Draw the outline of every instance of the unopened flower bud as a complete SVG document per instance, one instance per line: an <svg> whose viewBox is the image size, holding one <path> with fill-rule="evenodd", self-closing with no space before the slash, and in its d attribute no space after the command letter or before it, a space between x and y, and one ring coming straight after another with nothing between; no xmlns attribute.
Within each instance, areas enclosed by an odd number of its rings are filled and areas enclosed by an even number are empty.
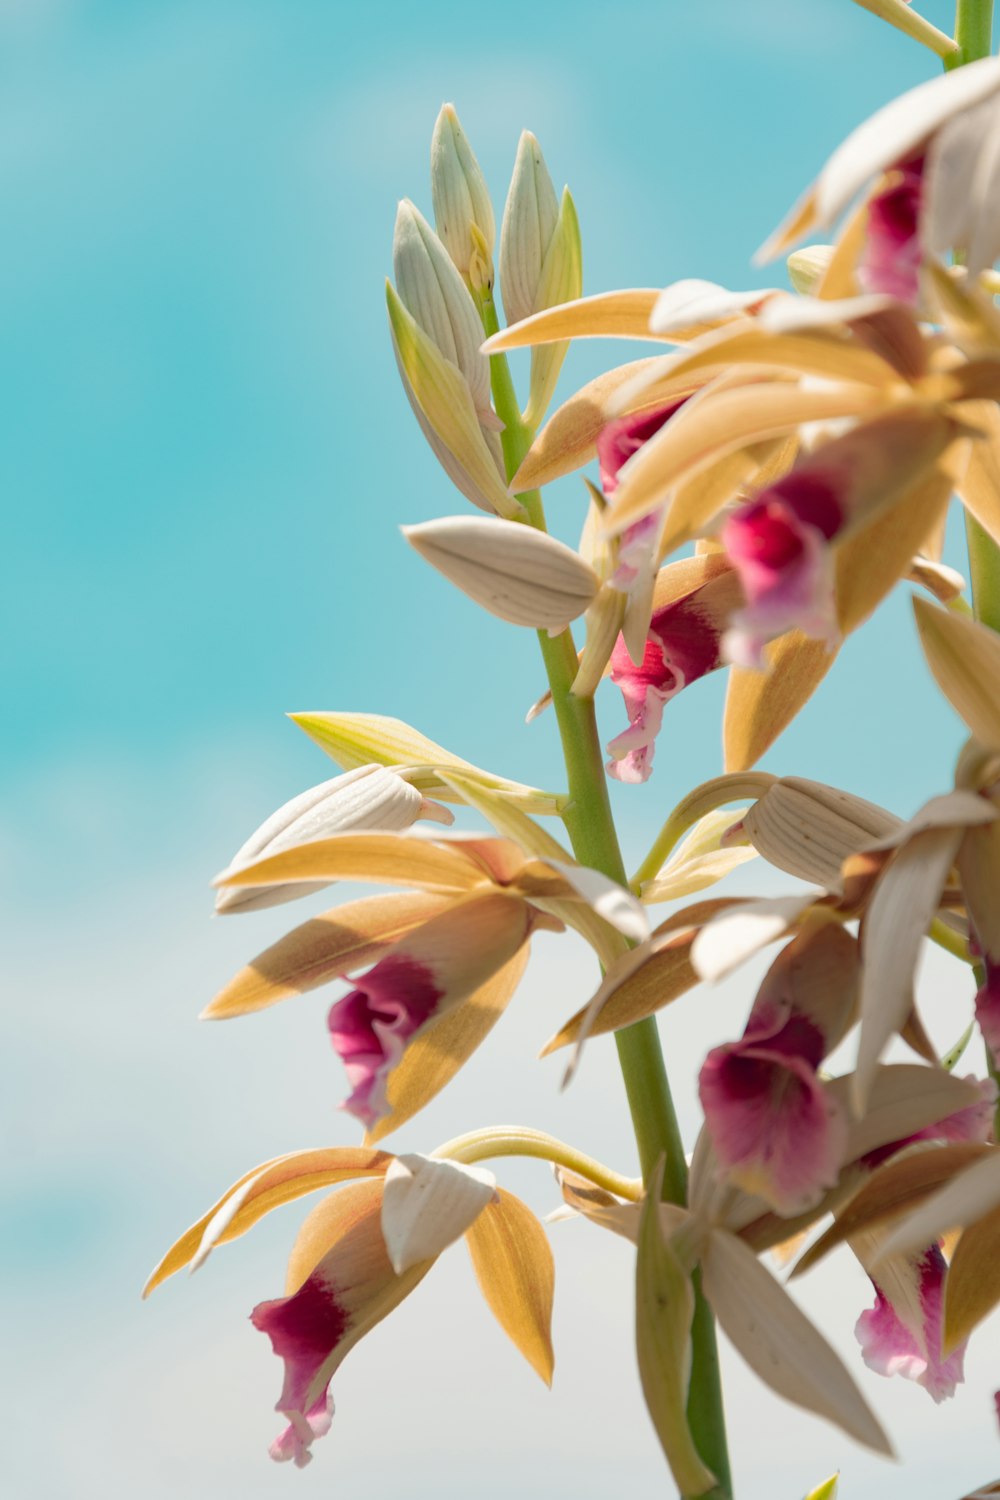
<svg viewBox="0 0 1000 1500"><path fill-rule="evenodd" d="M521 515L521 508L502 478L496 456L487 441L468 384L456 364L446 358L387 281L386 294L391 333L404 388L424 435L443 468L458 488L471 502L485 510L509 517ZM465 295L469 296L459 278L458 283ZM449 269L458 277L449 260Z"/></svg>
<svg viewBox="0 0 1000 1500"><path fill-rule="evenodd" d="M481 352L483 337L481 321L469 291L444 246L420 212L408 199L399 204L394 232L393 262L396 287L402 304L439 351L461 372L469 389L478 418L488 417L487 425L496 425L490 410L490 374L488 357Z"/></svg>
<svg viewBox="0 0 1000 1500"><path fill-rule="evenodd" d="M787 260L787 268L789 279L794 290L805 297L815 295L818 286L826 272L832 259L835 247L831 245L816 244L804 247L792 253Z"/></svg>
<svg viewBox="0 0 1000 1500"><path fill-rule="evenodd" d="M510 323L520 321L531 314L579 297L582 291L582 248L575 206L567 187L559 203L537 142L530 132L522 133L501 229L500 276L505 312ZM538 426L551 397L568 345L564 342L537 346L532 351L529 401L523 418L529 427Z"/></svg>
<svg viewBox="0 0 1000 1500"><path fill-rule="evenodd" d="M495 219L489 193L479 165L464 133L453 105L445 104L438 115L431 142L431 186L437 234L474 297L488 293L493 285L493 252L495 237Z"/></svg>
<svg viewBox="0 0 1000 1500"><path fill-rule="evenodd" d="M507 323L519 322L540 308L536 301L545 260L559 217L559 206L554 187L537 140L531 132L523 131L520 139L501 229L500 252L500 283Z"/></svg>

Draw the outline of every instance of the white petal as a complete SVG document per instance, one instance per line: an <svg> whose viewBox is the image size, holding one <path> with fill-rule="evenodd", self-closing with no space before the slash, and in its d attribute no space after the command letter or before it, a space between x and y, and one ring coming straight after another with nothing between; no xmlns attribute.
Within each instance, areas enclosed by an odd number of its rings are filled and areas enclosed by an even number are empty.
<svg viewBox="0 0 1000 1500"><path fill-rule="evenodd" d="M432 1259L462 1235L487 1205L496 1198L496 1178L488 1170L443 1159L411 1154L398 1157L391 1163L385 1176L381 1224L389 1259L398 1275L422 1261Z"/></svg>
<svg viewBox="0 0 1000 1500"><path fill-rule="evenodd" d="M691 951L691 964L702 979L712 981L724 977L766 945L787 933L798 916L820 897L820 892L812 891L804 895L778 898L766 898L746 903L709 921L695 938Z"/></svg>
<svg viewBox="0 0 1000 1500"><path fill-rule="evenodd" d="M337 833L366 830L399 831L409 828L417 818L426 815L424 796L398 774L377 764L358 767L313 787L286 802L261 825L239 849L224 873L229 873L255 861ZM222 913L258 909L287 901L323 888L325 882L284 886L222 889L216 895L216 910Z"/></svg>
<svg viewBox="0 0 1000 1500"><path fill-rule="evenodd" d="M698 279L684 279L669 286L659 295L650 318L650 328L653 333L665 335L698 324L732 317L775 293L775 289L767 288L742 291L731 291L715 283Z"/></svg>
<svg viewBox="0 0 1000 1500"><path fill-rule="evenodd" d="M895 299L885 294L868 294L840 300L824 300L807 296L789 296L782 294L771 299L757 316L760 326L770 332L783 333L840 323L849 323L898 305Z"/></svg>
<svg viewBox="0 0 1000 1500"><path fill-rule="evenodd" d="M546 863L563 875L566 879L601 917L627 937L641 943L650 935L649 917L642 905L633 894L608 877L589 867L548 859Z"/></svg>

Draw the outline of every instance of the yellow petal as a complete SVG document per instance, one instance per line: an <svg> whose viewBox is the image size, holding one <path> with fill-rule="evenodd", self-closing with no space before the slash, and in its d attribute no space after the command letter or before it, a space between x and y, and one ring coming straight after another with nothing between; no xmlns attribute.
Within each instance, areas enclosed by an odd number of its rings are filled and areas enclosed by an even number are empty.
<svg viewBox="0 0 1000 1500"><path fill-rule="evenodd" d="M634 339L655 339L649 328L649 319L659 294L655 289L626 289L602 293L549 307L493 335L483 346L488 354L561 341L578 337L620 337Z"/></svg>
<svg viewBox="0 0 1000 1500"><path fill-rule="evenodd" d="M695 345L674 357L666 368L676 378L710 369L729 369L741 365L775 369L832 380L852 381L879 387L894 383L897 377L893 369L876 354L833 333L820 329L802 332L773 332L761 327L725 328L699 339Z"/></svg>
<svg viewBox="0 0 1000 1500"><path fill-rule="evenodd" d="M675 899L696 893L716 883L739 865L755 857L758 851L746 841L722 847L723 836L740 820L742 809L715 809L700 819L677 847L655 877L643 884L639 895L644 902L651 903Z"/></svg>
<svg viewBox="0 0 1000 1500"><path fill-rule="evenodd" d="M943 1351L945 1357L965 1340L1000 1302L1000 1209L999 1207L962 1232L950 1263L945 1288Z"/></svg>
<svg viewBox="0 0 1000 1500"><path fill-rule="evenodd" d="M554 1263L547 1236L535 1215L516 1196L499 1188L498 1199L487 1206L465 1234L478 1284L490 1309L505 1332L546 1384L551 1384L554 1362L551 1335L551 1322L554 1285Z"/></svg>
<svg viewBox="0 0 1000 1500"><path fill-rule="evenodd" d="M838 1209L836 1221L805 1253L796 1266L793 1276L797 1277L816 1264L832 1249L855 1233L884 1224L929 1199L942 1185L948 1183L965 1169L990 1155L992 1149L983 1143L962 1142L938 1146L927 1146L892 1160L876 1170L846 1204ZM922 1241L921 1249L931 1241L932 1235Z"/></svg>
<svg viewBox="0 0 1000 1500"><path fill-rule="evenodd" d="M151 1275L143 1292L145 1297L159 1284L198 1257L202 1260L213 1244L225 1243L243 1234L262 1217L273 1209L320 1188L362 1176L383 1176L392 1158L388 1153L357 1147L301 1151L276 1158L242 1177L224 1194L222 1198L173 1245Z"/></svg>
<svg viewBox="0 0 1000 1500"><path fill-rule="evenodd" d="M260 954L221 991L202 1012L201 1019L223 1019L260 1010L286 998L307 992L329 981L376 962L394 941L448 908L450 897L417 891L373 896L338 906L301 925Z"/></svg>
<svg viewBox="0 0 1000 1500"><path fill-rule="evenodd" d="M363 832L342 834L316 841L265 858L236 871L223 872L215 883L222 886L278 885L287 882L346 879L392 885L415 886L429 890L457 892L469 890L483 879L480 871L460 853L460 843L447 846L412 836Z"/></svg>
<svg viewBox="0 0 1000 1500"><path fill-rule="evenodd" d="M971 443L967 467L955 486L963 503L971 514L996 542L1000 543L1000 409L993 401L972 403L963 409L963 415L985 435Z"/></svg>
<svg viewBox="0 0 1000 1500"><path fill-rule="evenodd" d="M745 771L755 764L794 718L816 690L835 660L825 643L792 631L780 637L764 648L768 666L766 671L735 667L730 670L723 725L724 762L727 772Z"/></svg>
<svg viewBox="0 0 1000 1500"><path fill-rule="evenodd" d="M1000 750L1000 636L979 622L939 608L920 598L913 601L922 646L930 669L941 690L978 740L989 749Z"/></svg>

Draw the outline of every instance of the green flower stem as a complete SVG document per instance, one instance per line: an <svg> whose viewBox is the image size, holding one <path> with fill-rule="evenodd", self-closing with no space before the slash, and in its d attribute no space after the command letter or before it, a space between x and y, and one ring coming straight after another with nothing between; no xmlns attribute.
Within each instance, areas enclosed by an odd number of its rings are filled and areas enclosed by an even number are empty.
<svg viewBox="0 0 1000 1500"><path fill-rule="evenodd" d="M992 32L993 0L956 0L955 40L959 51L945 58L945 67L949 70L989 55L992 50Z"/></svg>
<svg viewBox="0 0 1000 1500"><path fill-rule="evenodd" d="M626 887L627 878L612 815L592 697L576 697L571 690L577 670L577 653L571 630L554 637L541 630L538 637L552 695L567 771L569 800L562 814L576 858ZM684 1205L687 1191L687 1165L654 1017L648 1018L616 1033L616 1042L644 1180L648 1183L660 1159L664 1160L663 1196L667 1201ZM688 1411L691 1429L702 1457L721 1481L715 1500L730 1500L732 1493L714 1321L696 1283L696 1309L692 1332L693 1356ZM505 425L501 440L508 477L515 474L530 446L534 432L524 424L505 355L491 356L491 385L496 411ZM546 529L541 495L535 491L519 496L531 525ZM488 337L499 330L495 305L489 296L480 303L483 325Z"/></svg>
<svg viewBox="0 0 1000 1500"><path fill-rule="evenodd" d="M621 1175L593 1158L543 1132L523 1127L500 1126L478 1130L453 1139L433 1152L434 1156L447 1158L467 1164L494 1158L516 1156L542 1159L564 1167L616 1196L637 1203L642 1197L642 1181Z"/></svg>

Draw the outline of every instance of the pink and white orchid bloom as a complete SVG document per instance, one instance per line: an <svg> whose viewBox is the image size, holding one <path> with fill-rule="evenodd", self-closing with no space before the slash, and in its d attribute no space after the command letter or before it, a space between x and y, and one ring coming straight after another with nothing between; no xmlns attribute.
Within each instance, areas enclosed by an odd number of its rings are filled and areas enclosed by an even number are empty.
<svg viewBox="0 0 1000 1500"><path fill-rule="evenodd" d="M764 979L741 1040L712 1049L701 1070L699 1089L708 1134L722 1175L731 1183L763 1199L787 1217L812 1208L838 1179L848 1138L848 1116L842 1100L832 1094L819 1077L819 1065L843 1035L852 1018L856 1002L858 963L856 942L842 927L826 925L806 930L784 948Z"/></svg>
<svg viewBox="0 0 1000 1500"><path fill-rule="evenodd" d="M814 229L831 227L866 183L881 178L869 205L860 277L868 289L888 292L909 302L916 301L921 263L928 256L940 257L949 251L961 252L969 274L975 276L992 266L1000 251L1000 162L994 145L1000 122L1000 59L989 56L933 79L891 101L856 129L830 157L813 186L759 254L769 260Z"/></svg>
<svg viewBox="0 0 1000 1500"><path fill-rule="evenodd" d="M727 622L742 597L737 574L721 554L707 554L669 565L657 575L653 612L641 659L634 662L623 635L619 636L611 656L611 678L623 693L630 726L608 743L608 774L622 782L641 783L651 775L653 754L666 703L689 684L724 665L722 641Z"/></svg>
<svg viewBox="0 0 1000 1500"><path fill-rule="evenodd" d="M497 893L470 896L414 931L357 981L354 989L330 1008L328 1024L332 1044L345 1066L352 1091L342 1107L371 1128L390 1111L385 1089L389 1073L398 1066L409 1044L428 1026L471 995L523 947L541 916L528 904Z"/></svg>

